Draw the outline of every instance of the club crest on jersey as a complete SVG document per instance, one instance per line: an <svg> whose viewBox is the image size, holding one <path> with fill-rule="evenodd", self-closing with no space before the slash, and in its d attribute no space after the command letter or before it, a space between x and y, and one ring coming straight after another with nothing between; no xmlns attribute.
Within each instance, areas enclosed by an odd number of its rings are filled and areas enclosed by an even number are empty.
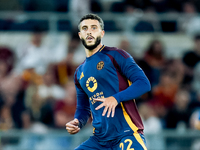
<svg viewBox="0 0 200 150"><path fill-rule="evenodd" d="M86 85L87 89L91 92L94 92L97 88L97 82L95 78L93 77L92 77L88 78L88 80L86 81Z"/></svg>
<svg viewBox="0 0 200 150"><path fill-rule="evenodd" d="M102 61L100 61L97 65L97 69L100 70L102 70L104 66L104 62Z"/></svg>

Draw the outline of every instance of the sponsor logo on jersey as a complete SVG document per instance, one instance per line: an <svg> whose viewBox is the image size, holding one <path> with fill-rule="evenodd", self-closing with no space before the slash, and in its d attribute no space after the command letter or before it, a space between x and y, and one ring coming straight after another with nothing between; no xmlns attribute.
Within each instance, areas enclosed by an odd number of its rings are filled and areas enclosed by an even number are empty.
<svg viewBox="0 0 200 150"><path fill-rule="evenodd" d="M99 92L98 92L93 95L90 97L89 98L89 99L93 105L95 103L98 102L94 100L94 98L101 99L105 98L104 95L103 91Z"/></svg>
<svg viewBox="0 0 200 150"><path fill-rule="evenodd" d="M104 66L104 62L102 61L100 61L97 65L97 69L100 70L102 70Z"/></svg>
<svg viewBox="0 0 200 150"><path fill-rule="evenodd" d="M97 82L95 78L93 77L92 77L88 78L88 80L86 81L86 85L87 89L91 92L94 92L96 90L98 85L97 86ZM92 84L92 87L89 86ZM90 83L91 82L93 83Z"/></svg>

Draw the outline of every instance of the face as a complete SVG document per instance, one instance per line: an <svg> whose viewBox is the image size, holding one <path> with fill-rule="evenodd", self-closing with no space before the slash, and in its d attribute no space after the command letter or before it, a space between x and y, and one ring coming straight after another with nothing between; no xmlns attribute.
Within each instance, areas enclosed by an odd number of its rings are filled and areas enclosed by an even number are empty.
<svg viewBox="0 0 200 150"><path fill-rule="evenodd" d="M83 20L80 25L80 29L79 36L82 42L86 49L91 50L95 49L101 42L101 38L104 36L104 32L101 28L99 23L98 20L93 20L89 19L87 20Z"/></svg>

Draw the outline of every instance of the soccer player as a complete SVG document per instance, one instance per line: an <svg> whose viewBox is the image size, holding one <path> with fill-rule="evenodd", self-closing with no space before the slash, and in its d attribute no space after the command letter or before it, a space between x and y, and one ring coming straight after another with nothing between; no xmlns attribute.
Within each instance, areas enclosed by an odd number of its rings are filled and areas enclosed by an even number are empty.
<svg viewBox="0 0 200 150"><path fill-rule="evenodd" d="M75 72L74 79L77 92L77 106L74 119L66 124L67 131L71 134L75 134L79 132L86 123L92 112L93 123L92 121L93 128L93 136L76 148L76 150L147 150L143 133L143 125L136 106L134 99L149 91L150 89L150 83L142 70L128 53L123 50L113 47L109 47L102 44L101 41L105 33L103 20L98 16L94 14L87 14L81 18L78 26L79 30L79 36L85 48L86 60L79 66Z"/></svg>

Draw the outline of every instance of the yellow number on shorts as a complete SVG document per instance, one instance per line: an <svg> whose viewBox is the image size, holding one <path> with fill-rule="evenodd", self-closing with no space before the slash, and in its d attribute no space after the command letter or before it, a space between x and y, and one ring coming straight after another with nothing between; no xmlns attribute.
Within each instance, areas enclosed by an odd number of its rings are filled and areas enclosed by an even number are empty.
<svg viewBox="0 0 200 150"><path fill-rule="evenodd" d="M125 142L125 143L129 142L127 149L128 150L134 150L134 148L130 148L132 144L132 141L130 139L126 139Z"/></svg>
<svg viewBox="0 0 200 150"><path fill-rule="evenodd" d="M124 150L124 144L122 143L120 143L120 148L122 148L122 150Z"/></svg>
<svg viewBox="0 0 200 150"><path fill-rule="evenodd" d="M124 141L124 143L122 143L121 142L119 147L123 149L121 150L124 150L124 144L125 143L129 142L129 143L126 150L134 150L134 148L130 148L132 144L132 141L129 139L127 139Z"/></svg>

